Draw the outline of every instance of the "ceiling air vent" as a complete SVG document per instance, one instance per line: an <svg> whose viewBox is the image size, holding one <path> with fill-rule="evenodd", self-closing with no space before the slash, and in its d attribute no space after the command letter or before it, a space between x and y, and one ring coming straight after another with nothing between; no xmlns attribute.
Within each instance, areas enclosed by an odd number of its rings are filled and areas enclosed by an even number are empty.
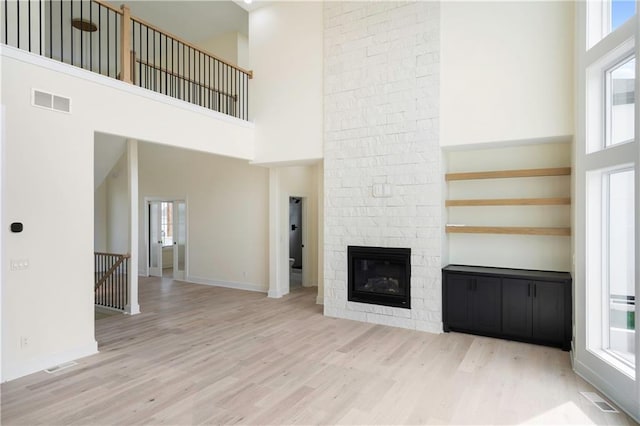
<svg viewBox="0 0 640 426"><path fill-rule="evenodd" d="M69 113L71 112L71 102L70 98L68 98L56 95L39 90L33 89L32 103L35 106L62 112Z"/></svg>

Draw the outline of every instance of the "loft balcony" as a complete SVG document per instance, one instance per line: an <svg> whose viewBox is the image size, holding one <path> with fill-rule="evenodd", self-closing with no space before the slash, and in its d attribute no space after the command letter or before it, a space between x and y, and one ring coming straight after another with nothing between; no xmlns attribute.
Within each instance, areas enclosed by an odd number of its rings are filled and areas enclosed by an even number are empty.
<svg viewBox="0 0 640 426"><path fill-rule="evenodd" d="M248 101L249 81L252 77L252 72L227 62L189 42L131 14L126 4L118 8L99 0L25 0L9 1L5 0L1 5L0 39L3 44L24 50L131 84L243 120L249 120Z"/></svg>

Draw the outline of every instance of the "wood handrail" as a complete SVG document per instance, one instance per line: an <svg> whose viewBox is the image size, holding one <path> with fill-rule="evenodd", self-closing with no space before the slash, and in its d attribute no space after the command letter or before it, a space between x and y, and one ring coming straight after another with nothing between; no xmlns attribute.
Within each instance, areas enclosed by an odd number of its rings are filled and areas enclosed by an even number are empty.
<svg viewBox="0 0 640 426"><path fill-rule="evenodd" d="M94 254L100 255L115 256L120 256L116 262L109 269L95 285L94 291L98 289L102 285L106 282L109 277L125 260L130 258L129 254L120 255L109 253L101 253L95 252Z"/></svg>
<svg viewBox="0 0 640 426"><path fill-rule="evenodd" d="M94 2L109 9L114 12L118 13L118 14L122 15L122 11L119 9L109 4L104 1L100 0L91 0Z"/></svg>
<svg viewBox="0 0 640 426"><path fill-rule="evenodd" d="M243 73L247 75L249 79L253 79L253 71L244 69L238 66L229 63L223 59L173 34L161 29L158 27L140 18L131 15L131 20L132 20L148 27L149 28L185 45L205 55L217 60L222 63Z"/></svg>
<svg viewBox="0 0 640 426"><path fill-rule="evenodd" d="M237 101L237 95L233 95L228 93L193 80L183 75L177 74L162 67L157 65L151 64L146 61L139 59L136 57L135 61L143 65L165 73L171 76L182 79L188 82L213 91L233 99L235 101Z"/></svg>

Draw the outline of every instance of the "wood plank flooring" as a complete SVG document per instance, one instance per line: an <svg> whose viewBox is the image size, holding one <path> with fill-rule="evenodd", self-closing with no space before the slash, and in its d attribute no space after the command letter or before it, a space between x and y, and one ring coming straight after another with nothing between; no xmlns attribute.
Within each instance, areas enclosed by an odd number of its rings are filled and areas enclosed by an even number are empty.
<svg viewBox="0 0 640 426"><path fill-rule="evenodd" d="M595 390L571 371L568 353L552 348L454 333L437 335L324 317L321 306L315 304L315 289L300 289L282 299L267 299L264 294L182 283L167 279L144 278L140 280L142 314L135 316L113 316L96 321L96 336L101 353L79 360L78 365L52 375L41 372L2 385L2 425L74 424L161 425L212 424L606 424L635 424L623 414L603 414L578 394Z"/></svg>

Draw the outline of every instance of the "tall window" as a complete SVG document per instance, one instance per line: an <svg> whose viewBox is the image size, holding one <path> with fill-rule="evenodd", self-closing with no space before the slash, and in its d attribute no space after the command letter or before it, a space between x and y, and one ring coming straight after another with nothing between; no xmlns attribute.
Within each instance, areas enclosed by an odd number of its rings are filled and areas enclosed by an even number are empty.
<svg viewBox="0 0 640 426"><path fill-rule="evenodd" d="M585 55L585 137L582 157L586 211L585 223L586 345L588 350L610 365L629 376L635 377L636 357L637 350L635 346L636 276L637 271L636 240L638 160L636 89L637 66L634 23L636 10L635 0L590 1L587 6L587 47Z"/></svg>

